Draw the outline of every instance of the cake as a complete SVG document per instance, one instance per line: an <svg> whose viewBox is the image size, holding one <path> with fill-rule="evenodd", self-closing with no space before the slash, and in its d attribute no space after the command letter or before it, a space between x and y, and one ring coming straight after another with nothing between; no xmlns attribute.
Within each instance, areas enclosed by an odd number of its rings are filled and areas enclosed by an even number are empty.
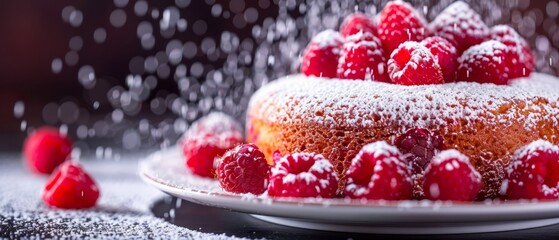
<svg viewBox="0 0 559 240"><path fill-rule="evenodd" d="M255 143L264 153L268 161L272 164L272 156L277 150L281 155L296 152L314 152L322 154L335 165L338 175L342 178L352 159L365 144L380 140L392 142L396 136L412 128L423 128L441 133L448 148L455 148L469 157L472 164L482 175L484 185L479 198L492 198L497 196L504 174L504 169L508 164L513 153L522 146L539 139L545 139L555 144L559 143L559 78L534 72L530 77L514 80L508 85L483 84L472 82L461 82L432 85L406 86L370 81L351 81L299 75L286 76L262 87L252 96L247 113L247 141Z"/></svg>
<svg viewBox="0 0 559 240"><path fill-rule="evenodd" d="M263 86L252 96L247 110L246 129L246 144L227 151L224 158L211 153L205 160L187 155L186 160L195 171L206 165L207 178L217 173L220 184L227 191L237 193L252 193L251 188L268 197L336 198L394 201L415 199L420 200L471 202L477 200L494 199L513 200L522 199L559 200L559 79L553 76L534 72L535 60L529 45L512 27L504 25L487 26L469 5L460 1L451 4L430 22L409 4L402 1L388 2L376 17L357 13L347 16L338 30L327 29L315 35L301 54L301 74L288 75ZM184 144L185 153L200 151L194 144ZM200 142L203 147L214 142L207 139Z"/></svg>

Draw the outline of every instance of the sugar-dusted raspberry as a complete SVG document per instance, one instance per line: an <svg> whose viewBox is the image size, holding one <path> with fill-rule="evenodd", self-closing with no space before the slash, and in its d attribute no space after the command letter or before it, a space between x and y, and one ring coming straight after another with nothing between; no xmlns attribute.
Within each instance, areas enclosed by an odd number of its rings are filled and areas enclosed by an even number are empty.
<svg viewBox="0 0 559 240"><path fill-rule="evenodd" d="M481 189L482 185L482 180L481 176L470 163L469 158L454 149L442 151L435 156L425 171L423 187L426 197L431 200L471 201L473 201Z"/></svg>
<svg viewBox="0 0 559 240"><path fill-rule="evenodd" d="M271 170L270 181L268 188L268 195L276 197L311 197L332 198L336 196L339 181L333 166L329 161L319 154L309 153L296 153L283 156Z"/></svg>
<svg viewBox="0 0 559 240"><path fill-rule="evenodd" d="M457 1L446 8L430 23L430 28L436 36L440 36L450 41L456 46L459 55L467 49L484 41L488 38L490 30L485 24L479 14L474 11L468 4L461 1Z"/></svg>
<svg viewBox="0 0 559 240"><path fill-rule="evenodd" d="M182 148L186 163L187 168L193 173L200 176L212 178L215 176L215 160L224 154L228 150L243 143L242 130L240 124L230 117L222 113L214 112L200 119L191 125L189 129L180 140L179 143Z"/></svg>
<svg viewBox="0 0 559 240"><path fill-rule="evenodd" d="M445 82L451 82L455 81L456 77L456 73L457 63L458 58L457 51L454 45L447 40L437 36L424 39L421 43L423 45L434 55L436 60L441 67Z"/></svg>
<svg viewBox="0 0 559 240"><path fill-rule="evenodd" d="M346 197L355 198L361 198L377 200L404 200L411 199L412 195L412 188L411 173L403 157L397 148L382 141L377 142L365 145L352 161L350 167L346 173L347 181L344 192Z"/></svg>
<svg viewBox="0 0 559 240"><path fill-rule="evenodd" d="M559 183L559 147L549 142L542 140L537 140L520 149L514 154L506 171L506 175L501 188L501 194L506 194L507 199L559 199L559 193L558 189Z"/></svg>
<svg viewBox="0 0 559 240"><path fill-rule="evenodd" d="M352 35L347 38L340 55L339 63L337 69L337 77L344 79L349 79L372 80L376 81L389 82L387 71L385 55L379 39L370 33L359 32L359 33Z"/></svg>
<svg viewBox="0 0 559 240"><path fill-rule="evenodd" d="M372 17L366 15L361 13L355 13L347 16L344 20L340 26L340 33L343 37L347 37L351 35L355 34L361 31L370 33L376 36L377 32L377 28L374 22Z"/></svg>
<svg viewBox="0 0 559 240"><path fill-rule="evenodd" d="M436 60L435 56L424 46L417 42L410 41L401 44L392 54L388 62L388 71L391 81L394 83L402 85L414 85L437 84L444 83L444 79L441 67Z"/></svg>
<svg viewBox="0 0 559 240"><path fill-rule="evenodd" d="M81 166L71 161L67 161L59 166L44 188L42 194L43 201L48 205L54 207L66 209L74 209L89 208L95 206L100 193L99 189L94 181L81 167Z"/></svg>
<svg viewBox="0 0 559 240"><path fill-rule="evenodd" d="M304 52L302 57L301 72L307 76L313 76L333 78L337 76L337 72L336 71L339 59L340 53L343 43L343 39L338 32L331 30L325 30L313 37Z"/></svg>
<svg viewBox="0 0 559 240"><path fill-rule="evenodd" d="M425 19L416 11L413 8L410 4L402 1L394 1L388 3L380 13L378 30L378 34L387 55L385 56L390 56L393 51L402 43L409 41L421 41L429 35L429 30Z"/></svg>
<svg viewBox="0 0 559 240"><path fill-rule="evenodd" d="M26 162L28 166L33 172L47 174L53 173L54 169L68 159L72 149L72 142L68 137L62 134L56 129L48 127L44 127L37 130L27 137L24 144L24 150L23 150Z"/></svg>
<svg viewBox="0 0 559 240"><path fill-rule="evenodd" d="M270 170L270 166L268 165L264 155L255 144L243 144L245 145L240 145L228 151L223 155L218 163L217 172L217 177L222 188L228 192L239 193L250 193L258 195L262 193L267 189L268 183L268 178Z"/></svg>
<svg viewBox="0 0 559 240"><path fill-rule="evenodd" d="M508 71L506 68L506 46L498 41L490 40L474 46L465 51L458 60L457 81L466 81L484 83L492 83L502 85L509 83Z"/></svg>
<svg viewBox="0 0 559 240"><path fill-rule="evenodd" d="M491 28L491 39L496 40L506 45L507 47L505 51L506 56L505 61L509 74L509 79L512 79L529 76L534 69L535 61L533 54L526 40L520 36L512 27L505 25L498 25Z"/></svg>

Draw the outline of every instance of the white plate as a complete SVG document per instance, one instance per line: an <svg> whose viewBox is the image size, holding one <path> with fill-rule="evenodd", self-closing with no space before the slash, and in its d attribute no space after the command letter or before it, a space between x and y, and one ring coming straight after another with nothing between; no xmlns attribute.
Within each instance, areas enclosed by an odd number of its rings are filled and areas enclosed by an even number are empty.
<svg viewBox="0 0 559 240"><path fill-rule="evenodd" d="M509 202L505 203L485 202L469 204L463 204L426 201L407 201L393 202L338 199L323 200L319 199L295 199L291 198L273 199L265 196L243 195L228 193L222 190L216 180L197 177L186 170L182 156L178 148L173 148L154 153L140 162L139 174L145 182L171 195L196 203L248 213L262 220L288 226L320 230L367 233L428 234L436 234L492 232L532 228L559 223L559 202Z"/></svg>

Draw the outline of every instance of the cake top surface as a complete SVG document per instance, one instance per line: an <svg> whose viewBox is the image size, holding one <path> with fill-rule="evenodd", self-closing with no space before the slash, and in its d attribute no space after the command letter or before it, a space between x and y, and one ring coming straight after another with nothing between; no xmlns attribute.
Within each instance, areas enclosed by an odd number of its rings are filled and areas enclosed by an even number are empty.
<svg viewBox="0 0 559 240"><path fill-rule="evenodd" d="M297 74L284 77L265 85L253 95L249 108L249 116L259 116L265 120L279 124L312 123L330 126L365 127L379 124L370 116L377 115L377 120L394 122L405 126L426 127L446 123L448 119L477 120L481 115L494 114L493 121L522 121L526 129L534 129L536 122L543 117L551 118L557 125L559 121L559 78L541 73L533 73L530 77L514 80L508 85L483 84L470 82L460 82L432 85L408 86L368 81L353 81L312 77ZM548 104L529 104L543 101ZM515 107L524 111L511 111Z"/></svg>

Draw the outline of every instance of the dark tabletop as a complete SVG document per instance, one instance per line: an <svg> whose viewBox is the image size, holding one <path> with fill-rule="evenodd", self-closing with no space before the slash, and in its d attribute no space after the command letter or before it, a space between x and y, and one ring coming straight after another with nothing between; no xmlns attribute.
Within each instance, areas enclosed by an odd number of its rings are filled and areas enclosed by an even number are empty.
<svg viewBox="0 0 559 240"><path fill-rule="evenodd" d="M173 224L191 229L202 231L202 232L232 235L239 237L277 239L559 239L559 225L555 225L544 227L526 230L491 233L469 234L441 235L391 235L346 233L338 232L316 231L282 226L262 221L251 216L251 215L218 208L199 205L175 198L167 197L167 199L162 199L154 203L151 209L155 216L162 218ZM174 211L174 218L169 213L170 211ZM176 201L180 201L179 205Z"/></svg>

